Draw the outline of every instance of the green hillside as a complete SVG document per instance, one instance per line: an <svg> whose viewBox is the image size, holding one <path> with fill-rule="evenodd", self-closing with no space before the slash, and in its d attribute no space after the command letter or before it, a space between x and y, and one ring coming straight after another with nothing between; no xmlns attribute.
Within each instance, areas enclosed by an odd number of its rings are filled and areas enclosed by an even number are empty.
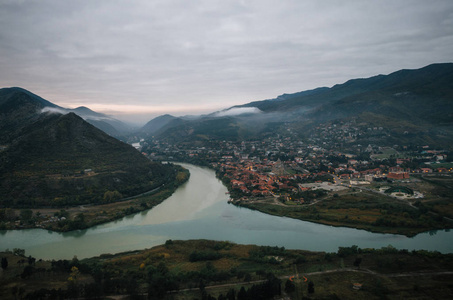
<svg viewBox="0 0 453 300"><path fill-rule="evenodd" d="M86 122L75 114L40 113L41 108L49 103L42 102L22 91L16 90L6 98L0 98L0 112L4 117L0 122L2 132L5 136L0 154L0 207L23 207L62 206L83 204L106 203L145 192L158 187L167 182L174 180L175 172L172 167L151 162L131 146L119 141Z"/></svg>
<svg viewBox="0 0 453 300"><path fill-rule="evenodd" d="M304 92L280 96L275 99L252 102L239 107L256 107L266 112L292 110L300 106L317 107L324 104L328 105L337 101L342 101L345 99L366 97L370 94L401 95L408 93L430 98L441 99L450 98L453 94L453 63L445 63L443 64L433 64L420 69L412 70L403 70L397 71L388 75L378 75L370 78L352 79L342 84L338 84L330 88L320 88Z"/></svg>
<svg viewBox="0 0 453 300"><path fill-rule="evenodd" d="M166 114L155 118L151 120L147 123L141 128L140 132L152 135L154 134L166 126L170 123L180 122L181 120L180 119L170 115Z"/></svg>
<svg viewBox="0 0 453 300"><path fill-rule="evenodd" d="M59 107L45 100L40 97L20 88L5 88L0 90L0 145L4 145L10 143L15 138L21 134L23 127L37 120L40 112L44 107L59 108Z"/></svg>
<svg viewBox="0 0 453 300"><path fill-rule="evenodd" d="M285 94L274 99L253 102L233 108L257 107L262 113L224 117L206 116L194 121L189 120L170 128L162 128L158 137L174 142L180 142L210 140L234 140L259 139L274 134L284 133L289 128L302 138L320 125L327 122L355 120L363 126L378 126L386 129L387 137L378 142L385 144L417 143L422 145L426 140L430 145L447 148L453 144L453 63L433 64L417 70L401 70L388 75L382 75L361 79L353 79L329 88L321 88L293 94Z"/></svg>

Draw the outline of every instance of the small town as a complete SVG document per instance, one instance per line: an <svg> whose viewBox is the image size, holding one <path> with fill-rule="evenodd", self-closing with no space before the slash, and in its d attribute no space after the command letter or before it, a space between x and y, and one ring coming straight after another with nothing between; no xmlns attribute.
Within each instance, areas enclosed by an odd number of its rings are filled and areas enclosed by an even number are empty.
<svg viewBox="0 0 453 300"><path fill-rule="evenodd" d="M250 199L271 196L287 200L291 199L299 204L311 202L300 195L310 190L334 191L339 188L365 187L374 184L377 191L382 191L381 187L391 183L399 185L416 180L413 175L445 175L453 173L447 150L433 149L428 145L390 145L380 146L378 141L385 141L390 134L384 127L366 127L353 121L319 126L312 131L309 138L303 141L292 133L290 123L285 134L265 138L259 141L206 141L203 146L192 147L188 144L172 144L165 141L153 140L144 140L140 143L143 153L152 159L189 162L210 167L216 170L218 176L230 189L231 201L246 201ZM424 194L407 189L408 194L403 191L394 194L404 195L413 199L422 198ZM355 141L359 138L376 141L376 144L361 145Z"/></svg>

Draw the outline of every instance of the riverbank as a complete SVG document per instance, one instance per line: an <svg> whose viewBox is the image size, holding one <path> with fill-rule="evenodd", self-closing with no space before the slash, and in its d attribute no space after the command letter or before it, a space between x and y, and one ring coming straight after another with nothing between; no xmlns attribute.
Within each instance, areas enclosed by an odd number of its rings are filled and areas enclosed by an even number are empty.
<svg viewBox="0 0 453 300"><path fill-rule="evenodd" d="M392 245L398 249L438 251L442 253L453 253L452 241L452 232L443 230L419 234L412 238L399 235L373 233L368 231L349 228L328 226L312 222L306 222L291 218L283 218L236 206L227 203L228 197L226 188L216 177L212 170L191 165L182 164L191 174L188 182L176 190L173 195L152 209L85 230L79 230L63 233L58 233L40 229L10 230L0 231L0 243L4 249L23 248L28 254L41 259L71 259L75 254L80 259L96 256L105 253L118 253L131 250L148 248L165 243L169 239L175 240L196 239L226 240L241 244L249 244L277 246L292 249L305 249L313 251L336 251L340 246L357 245L362 248L379 248L386 245Z"/></svg>
<svg viewBox="0 0 453 300"><path fill-rule="evenodd" d="M418 208L409 203L382 196L356 188L331 193L308 204L301 204L289 201L281 201L276 197L239 199L230 201L235 205L282 217L287 217L322 224L340 227L346 227L366 230L372 232L378 233L399 234L412 237L420 233L435 230L453 228L453 223L449 218L445 218L436 213L430 211L420 203Z"/></svg>
<svg viewBox="0 0 453 300"><path fill-rule="evenodd" d="M271 299L271 294L288 299L350 299L355 298L364 299L401 298L410 299L424 297L435 299L449 299L453 296L450 284L453 279L453 255L421 250L417 251L398 250L390 246L374 249L362 249L356 246L342 247L331 253L300 250L288 250L282 247L273 247L237 244L223 241L200 240L178 241L167 240L165 244L148 249L121 253L113 255L108 254L81 260L75 257L71 260L36 260L19 249L8 252L0 252L3 267L0 271L0 299L31 298L84 298L147 299L149 294L158 299L172 299L177 300L210 297L221 299L234 293L237 299L245 293L252 299Z"/></svg>
<svg viewBox="0 0 453 300"><path fill-rule="evenodd" d="M159 204L172 195L178 187L188 181L190 174L188 170L177 165L177 171L175 177L172 182L168 182L160 187L148 192L111 203L99 205L84 205L72 207L58 208L17 209L6 208L8 215L19 217L13 222L1 222L1 230L40 228L58 232L64 232L81 229L86 229L97 225L106 223L120 219L126 216L150 209Z"/></svg>
<svg viewBox="0 0 453 300"><path fill-rule="evenodd" d="M448 197L451 193L451 188L438 189L438 183L415 180L404 184L413 189L421 190L425 195L423 202L418 202L402 200L380 193L373 192L371 188L347 187L325 183L329 188L336 187L338 188L319 194L326 194L316 199L305 202L282 201L285 197L272 196L268 197L258 197L248 196L237 199L230 199L230 202L237 206L259 211L267 214L338 227L344 227L367 230L374 233L397 234L412 237L420 233L437 230L453 228L452 210L453 206L450 202ZM224 181L215 168L207 166L216 172L216 176L227 188L232 197L238 193L229 181ZM206 164L200 164L195 158L190 162L206 168ZM453 182L453 179L442 178L443 181Z"/></svg>

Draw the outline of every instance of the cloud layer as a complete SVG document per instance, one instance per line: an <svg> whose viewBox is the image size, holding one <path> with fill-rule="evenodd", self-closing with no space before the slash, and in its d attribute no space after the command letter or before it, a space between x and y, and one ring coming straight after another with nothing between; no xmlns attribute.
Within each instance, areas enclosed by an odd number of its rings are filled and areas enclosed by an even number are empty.
<svg viewBox="0 0 453 300"><path fill-rule="evenodd" d="M81 105L102 107L127 105L130 109L146 107L150 111L161 111L163 107L188 107L193 111L210 109L214 110L261 99L272 98L283 93L290 93L343 82L351 78L372 76L381 73L386 74L404 68L419 68L431 63L452 61L453 37L453 2L449 0L353 1L274 1L184 0L124 1L61 1L55 0L33 1L16 1L0 0L0 87L21 86L61 106L72 107Z"/></svg>
<svg viewBox="0 0 453 300"><path fill-rule="evenodd" d="M42 113L58 114L62 114L64 115L69 113L69 111L65 109L52 107L45 107L39 112Z"/></svg>
<svg viewBox="0 0 453 300"><path fill-rule="evenodd" d="M259 109L255 107L244 107L242 108L233 108L226 110L214 113L214 116L217 117L232 116L236 116L246 114L255 114L263 112Z"/></svg>

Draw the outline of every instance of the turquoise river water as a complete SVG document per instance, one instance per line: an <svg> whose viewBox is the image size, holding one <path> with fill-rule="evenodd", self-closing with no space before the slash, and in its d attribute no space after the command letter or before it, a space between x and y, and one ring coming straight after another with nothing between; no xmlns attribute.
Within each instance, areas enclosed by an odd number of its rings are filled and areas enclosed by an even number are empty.
<svg viewBox="0 0 453 300"><path fill-rule="evenodd" d="M63 233L58 233L40 229L0 231L0 250L21 248L26 250L26 254L45 259L71 259L75 254L79 258L95 256L105 253L111 253L148 248L164 243L168 239L178 240L199 239L227 240L237 243L277 246L292 249L335 252L339 246L357 245L362 248L379 248L390 245L400 249L418 249L435 250L445 253L453 253L453 233L448 230L441 230L423 233L411 238L399 235L373 233L362 230L340 227L334 227L292 219L273 216L228 204L227 190L217 178L212 170L188 164L181 164L190 170L191 176L188 182L183 185L169 198L159 205L148 211L129 216L117 221L97 226L86 230Z"/></svg>

